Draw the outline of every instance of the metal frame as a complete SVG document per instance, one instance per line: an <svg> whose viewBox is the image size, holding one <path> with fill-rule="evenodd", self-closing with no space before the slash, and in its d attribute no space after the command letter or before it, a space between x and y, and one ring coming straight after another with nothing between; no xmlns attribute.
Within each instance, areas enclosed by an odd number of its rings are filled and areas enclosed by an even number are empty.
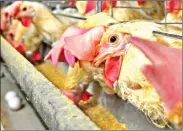
<svg viewBox="0 0 183 131"><path fill-rule="evenodd" d="M167 17L166 19L167 14L167 10L170 10L167 8L165 8L161 10L164 10L165 16L165 22L156 22L154 23L161 24L165 25L165 28L167 28L167 25L180 24L182 24L182 22L167 22ZM122 8L137 9L147 9L147 10L151 8L136 7L124 6L118 6L114 7L113 8L112 3L111 5L111 11L110 13L111 17L115 17L113 15L113 9L116 8ZM182 39L182 36L177 35L173 34L169 34L161 32L154 31L153 33L156 34L160 35L160 34L165 36L174 38L178 39ZM102 11L102 1L106 1L104 0L97 0L96 3L97 1L96 6L96 13L98 13ZM83 20L86 20L86 18L82 17L78 17L70 15L60 14L56 14L59 15L72 18ZM165 2L165 5L167 5L167 1L169 0L148 0L150 1ZM138 1L136 0L117 0L120 1ZM121 21L118 23L122 23L127 22L129 21ZM172 9L175 10L182 10L182 8L178 9ZM115 23L110 23L110 25L117 24ZM183 1L181 0L174 0L177 1ZM111 3L113 2L112 1L112 0L111 1ZM82 0L85 1L87 0Z"/></svg>
<svg viewBox="0 0 183 131"><path fill-rule="evenodd" d="M44 121L49 128L49 129L56 130L66 130L71 129L75 130L77 129L82 130L80 129L89 130L99 130L99 128L93 122L89 120L90 119L70 101L69 101L67 97L62 94L61 93L56 87L39 72L37 71L33 65L32 65L21 55L1 36L0 35L1 41L1 56L12 73L21 86L23 91L25 92L27 96L32 102L37 111L41 116ZM160 32L152 32L161 35L182 39L182 36L172 35L174 34L168 34ZM102 0L98 1L97 0L96 12L101 12L102 2ZM56 15L61 15L67 17L84 20L87 18L71 16L71 15L58 14ZM161 24L165 24L165 26L172 23L167 23L165 19L165 23L158 23ZM113 18L113 8L111 3L112 10L111 11L111 15ZM132 8L130 7L115 7L118 8ZM181 23L173 23L174 24L183 24ZM166 1L164 0L156 0L159 1ZM137 1L135 0L130 0L133 1ZM123 21L126 22L128 21Z"/></svg>
<svg viewBox="0 0 183 131"><path fill-rule="evenodd" d="M169 10L172 8L166 8L167 2L169 0L148 0L150 1L165 2L165 8L161 10L164 10L164 14L165 22L155 22L158 24L164 24L165 26L166 29L167 27L167 25L178 24L183 24L179 22L167 22L167 10ZM147 9L147 10L151 8L136 7L124 6L119 6L113 7L112 4L111 3L111 6L111 17L113 17L113 8L123 8L136 9ZM120 1L138 1L136 0L117 0ZM172 34L171 36L173 37L176 38L179 38L179 36L177 37L178 36ZM177 9L172 9L175 10L182 10L182 8L175 8ZM160 34L160 33L165 36L170 36L170 35L165 35L161 32L156 34ZM177 1L183 1L181 0L174 0ZM119 21L122 22L124 21ZM111 2L112 3L112 0L111 1ZM96 6L98 6L97 4ZM126 20L125 22L127 22ZM176 36L176 37L174 37L175 36Z"/></svg>

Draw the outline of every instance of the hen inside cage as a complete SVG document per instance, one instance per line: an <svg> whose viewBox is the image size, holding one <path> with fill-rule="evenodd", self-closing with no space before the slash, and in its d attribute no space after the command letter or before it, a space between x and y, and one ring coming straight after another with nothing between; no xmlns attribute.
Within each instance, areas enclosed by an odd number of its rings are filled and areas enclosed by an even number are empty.
<svg viewBox="0 0 183 131"><path fill-rule="evenodd" d="M9 3L4 1L1 8L1 37L5 38L7 42L35 66L36 69L40 72L77 106L81 110L101 129L106 130L110 130L114 129L119 130L134 130L157 129L161 128L182 129L182 107L182 103L175 103L176 106L171 111L167 111L165 104L157 91L152 84L148 80L142 72L141 69L144 64L151 64L151 61L138 49L129 42L128 38L132 36L151 41L176 49L182 49L182 0L125 0L77 1L72 1L41 1L37 2L29 1L13 1Z"/></svg>

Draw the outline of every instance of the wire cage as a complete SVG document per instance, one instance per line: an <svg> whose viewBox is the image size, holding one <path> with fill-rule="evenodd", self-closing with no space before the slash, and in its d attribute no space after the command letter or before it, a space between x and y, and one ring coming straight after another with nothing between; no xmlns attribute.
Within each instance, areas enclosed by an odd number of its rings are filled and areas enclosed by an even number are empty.
<svg viewBox="0 0 183 131"><path fill-rule="evenodd" d="M111 10L110 11L110 16L114 18L114 9L119 8L125 9L140 10L150 10L151 8L140 7L134 6L113 6L112 2L117 1L125 2L134 1L139 1L137 0L95 0L96 2L96 9L95 13L103 12L102 11L102 2L106 1L110 1L111 4L110 5ZM183 9L181 8L167 8L167 2L171 0L144 0L147 1L158 2L162 2L164 4L164 8L163 8L159 10L164 11L164 21L161 21L151 20L158 24L163 24L165 27L166 30L168 24L169 25L173 25L177 24L182 25L182 22L173 22L175 21L169 22L167 20L167 15L169 10L173 10L174 11L178 10L180 11ZM153 33L159 35L163 35L169 37L180 39L182 39L182 36L177 35L173 34L169 34L161 32L154 31ZM55 15L59 15L72 18L83 20L87 20L86 19L85 17L78 17L70 15L67 15L65 14L60 13ZM119 21L119 23L122 23L127 22L129 21ZM176 0L174 1L183 2L182 0ZM75 8L72 6L68 6L68 8ZM75 0L76 1L87 1L85 0ZM70 1L68 2L75 1L73 0L68 0ZM113 24L117 24L115 23L110 23L111 25ZM145 1L143 0L138 0L141 1ZM89 0L92 1L94 0Z"/></svg>
<svg viewBox="0 0 183 131"><path fill-rule="evenodd" d="M54 96L53 94L49 95L53 97L49 98L47 103L47 99L42 98L42 96L36 93L32 96L30 92L30 96L28 93L29 86L32 88L29 84L30 84L32 78L30 77L25 77L25 75L27 76L24 72L28 71L29 76L37 76L41 75L37 73L33 73L36 72L32 65L28 66L28 69L27 67L28 63L26 61L25 63L25 67L26 68L22 69L22 66L18 65L19 60L20 61L24 61L22 57L16 61L15 57L13 53L11 55L11 50L9 50L8 44L4 43L3 46L2 50L3 58L7 58L5 62L6 62L8 66L13 67L12 71L15 75L20 74L20 78L19 76L18 79L23 86L26 85L23 92L27 92L27 93L30 98L38 99L44 99L43 102L48 104L45 109L44 104L43 105L39 100L37 105L36 100L34 104L38 111L43 117L50 129L60 128L65 129L67 129L69 124L72 124L72 122L61 124L60 125L59 121L53 119L49 120L51 115L53 116L52 112L55 112L55 116L59 116L59 118L64 120L67 118L63 117L62 113L59 114L60 110L58 109L51 111L52 107L49 106L53 106L49 102L54 100L51 99L58 99L54 97L60 98L59 93L58 93ZM40 1L51 9L53 10L57 7L55 6L58 5L63 9L68 8L77 8L72 6L71 6L67 3L74 0L63 0L60 2L61 0L40 0ZM170 9L166 8L167 2L169 0L145 0L148 1L157 1L161 2L165 4L165 8L160 9L164 11L164 16L165 20L164 22L160 22L153 20L152 21L156 22L156 23L164 25L166 27L169 25L178 24L182 24L182 22L168 22L166 18L167 14ZM88 118L85 122L79 121L81 119L77 120L76 120L78 124L73 124L71 129L81 129L82 126L82 129L99 129L94 127L92 123L87 125L88 121ZM115 0L110 0L111 4L110 3L111 8L110 13L109 11L110 16L114 18L114 9L118 8L127 9L142 10L140 9L149 10L150 8L126 6L113 6L112 2ZM65 14L61 12L62 13L53 13L57 16L61 16L79 20L85 20L88 18L81 16L76 16L72 14ZM130 121L134 119L129 117L131 116L129 115L125 112L127 112L132 115L136 116L139 120L139 116L138 114L136 115L132 113L134 110L131 108L123 109L124 106L120 106L120 110L121 109L125 110L122 114L127 117L125 118L130 118L129 120ZM168 37L172 37L176 39L182 39L182 36L178 35L161 32L155 31L153 31L154 34L167 36ZM102 11L102 2L105 1L110 1L108 0L96 0L96 4L95 13L103 12ZM36 85L36 89L40 89L40 92L43 92L44 88L40 88L41 86L45 86L45 84L44 77L42 81L42 75L40 78L40 82ZM142 127L142 122L147 128L149 130L148 123L143 123L146 119L145 120L138 124L138 128ZM63 104L61 99L58 100L56 104L61 105L66 105L65 103ZM48 85L45 87L49 89L49 93L52 88L56 88L56 87ZM122 102L115 97L112 98L116 100L115 103L121 103ZM76 114L79 114L75 107L72 107L68 106L68 108L73 108L71 109L76 110ZM111 24L115 24L127 22L129 21L120 21L117 23L109 23ZM116 0L119 1L138 1L136 0ZM183 10L180 8L174 8L170 10ZM11 57L9 59L7 53L8 51ZM16 63L11 63L14 58ZM119 108L119 106L116 104L117 106L113 108ZM109 98L107 97L109 96L105 95L106 99ZM111 95L109 99L109 103L111 99ZM182 0L174 0L177 1L181 1L182 3ZM131 127L132 126L134 126L132 121ZM85 117L83 114L81 118ZM6 5L11 3L5 3ZM81 122L82 123L81 128L80 126ZM62 126L66 126L67 127L62 127ZM74 1L78 1L80 0L76 0ZM125 105L125 106L129 103L123 105ZM34 91L37 92L37 90ZM112 106L114 106L113 103ZM85 1L87 0L82 0ZM50 50L51 46L49 49ZM121 117L120 120L122 119ZM74 126L77 125L76 127Z"/></svg>

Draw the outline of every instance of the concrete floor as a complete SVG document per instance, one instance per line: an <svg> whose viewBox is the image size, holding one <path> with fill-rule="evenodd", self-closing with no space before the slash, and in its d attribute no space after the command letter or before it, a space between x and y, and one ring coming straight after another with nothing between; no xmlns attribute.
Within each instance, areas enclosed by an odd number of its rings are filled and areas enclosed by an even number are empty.
<svg viewBox="0 0 183 131"><path fill-rule="evenodd" d="M32 106L26 99L23 93L24 92L21 92L20 88L16 82L3 64L1 62L1 119L2 125L5 130L43 130L47 129L47 128L35 110ZM19 95L22 100L23 106L20 110L16 111L14 111L10 110L4 98L5 94L9 91L14 91Z"/></svg>

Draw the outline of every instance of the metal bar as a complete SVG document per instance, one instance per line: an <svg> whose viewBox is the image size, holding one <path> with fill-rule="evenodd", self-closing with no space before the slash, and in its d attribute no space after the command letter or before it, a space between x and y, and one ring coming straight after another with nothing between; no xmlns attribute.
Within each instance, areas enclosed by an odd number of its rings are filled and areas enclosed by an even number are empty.
<svg viewBox="0 0 183 131"><path fill-rule="evenodd" d="M145 0L147 1L151 1L164 2L166 0ZM97 1L95 0L75 0L78 1ZM138 1L136 0L117 0L120 1ZM42 0L46 2L48 1L51 2L54 0ZM182 1L180 0L173 0L176 1ZM65 0L60 0L63 1L67 1ZM72 0L67 0L70 1ZM12 1L14 0L10 0ZM57 1L59 0L55 0ZM168 1L169 0L167 0L167 1Z"/></svg>
<svg viewBox="0 0 183 131"><path fill-rule="evenodd" d="M154 1L158 2L171 1L169 0L145 0L148 1ZM136 0L116 0L119 1L138 1ZM183 1L181 0L173 0L176 1ZM87 1L85 0L79 0L82 1ZM94 0L89 0L92 1Z"/></svg>
<svg viewBox="0 0 183 131"><path fill-rule="evenodd" d="M67 17L76 19L85 20L88 18L74 16L70 15L63 14L59 13L54 13L55 15Z"/></svg>
<svg viewBox="0 0 183 131"><path fill-rule="evenodd" d="M161 22L163 23L159 22L155 22L158 24L168 24L166 25L171 24L181 24L183 23L177 22Z"/></svg>
<svg viewBox="0 0 183 131"><path fill-rule="evenodd" d="M166 25L167 21L167 10L166 9L167 5L167 1L165 1L165 5L164 12L165 16L164 14L165 20L165 28L167 31L167 23Z"/></svg>
<svg viewBox="0 0 183 131"><path fill-rule="evenodd" d="M164 2L165 0L145 0L148 1L153 1L160 2ZM102 1L102 0L75 0L78 1ZM138 1L136 0L116 0L119 1ZM43 0L46 1L53 1L51 0ZM176 1L182 1L180 0L173 0ZM107 1L108 0L104 0L103 1ZM64 1L66 0L61 0ZM70 1L71 1L72 0L70 0ZM168 1L170 0L167 0Z"/></svg>
<svg viewBox="0 0 183 131"><path fill-rule="evenodd" d="M97 0L96 3L96 12L98 13L102 12L102 0Z"/></svg>
<svg viewBox="0 0 183 131"><path fill-rule="evenodd" d="M152 8L139 7L125 6L117 6L112 8L124 8L137 9L147 9L148 10ZM167 8L166 10L182 10L182 8ZM161 10L165 10L166 9L159 9Z"/></svg>
<svg viewBox="0 0 183 131"><path fill-rule="evenodd" d="M177 24L183 24L180 22L181 23L177 22L166 22L168 23L164 22L154 22L157 24L168 24L166 25L170 24L168 25ZM111 25L123 23L129 22L131 21L118 21L120 22L113 23L109 23L109 25Z"/></svg>
<svg viewBox="0 0 183 131"><path fill-rule="evenodd" d="M183 38L182 36L173 34L165 33L163 32L153 31L153 34L156 34L165 36L178 39L182 40Z"/></svg>
<svg viewBox="0 0 183 131"><path fill-rule="evenodd" d="M113 7L112 0L110 2L111 6L110 4L111 8L111 17L115 17L113 15Z"/></svg>
<svg viewBox="0 0 183 131"><path fill-rule="evenodd" d="M139 9L152 9L150 8L141 7L137 7L125 6L117 6L113 8L126 8Z"/></svg>
<svg viewBox="0 0 183 131"><path fill-rule="evenodd" d="M31 101L35 108L42 118L44 122L45 122L49 129L54 130L99 130L99 128L79 109L65 96L48 80L31 64L21 55L1 36L0 35L1 41L1 56L7 65L10 70L10 71L19 83L22 89L25 93L28 99Z"/></svg>

